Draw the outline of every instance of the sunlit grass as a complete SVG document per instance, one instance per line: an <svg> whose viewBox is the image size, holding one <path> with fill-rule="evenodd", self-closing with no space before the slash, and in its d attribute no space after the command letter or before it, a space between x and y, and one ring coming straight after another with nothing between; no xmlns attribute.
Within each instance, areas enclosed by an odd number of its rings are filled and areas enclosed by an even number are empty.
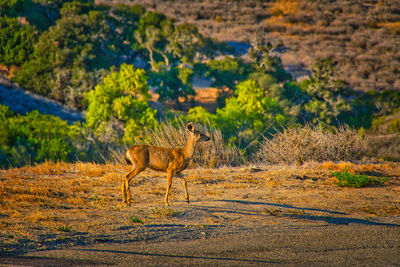
<svg viewBox="0 0 400 267"><path fill-rule="evenodd" d="M397 22L392 22L378 23L378 27L382 27L387 28L395 32L395 33L399 33L400 31L400 21L395 21Z"/></svg>
<svg viewBox="0 0 400 267"><path fill-rule="evenodd" d="M328 170L342 172L347 170L349 172L354 174L355 173L366 173L381 172L385 170L388 170L393 169L393 164L390 163L378 164L371 163L367 164L357 164L349 162L341 162L335 163L331 161L327 161L327 162L320 163L317 167L319 169L324 170Z"/></svg>
<svg viewBox="0 0 400 267"><path fill-rule="evenodd" d="M375 163L363 164L344 162L306 163L302 166L290 165L280 165L244 166L235 168L225 167L214 169L199 168L186 170L185 174L192 205L187 205L184 201L184 189L179 179L174 179L169 198L172 207L164 208L164 198L166 190L166 173L147 170L130 181L133 204L129 208L122 203L121 188L121 178L130 170L132 166L116 164L77 163L73 164L58 162L47 162L28 167L0 170L0 239L12 234L14 242L22 238L39 238L38 233L51 233L55 235L69 235L80 231L94 235L100 230L113 232L116 227L121 225L144 224L158 222L165 220L194 220L198 218L185 218L191 213L175 207L181 205L188 209L202 201L209 202L225 199L249 199L249 201L263 201L285 205L295 205L296 201L305 202L301 205L321 205L325 208L334 191L340 189L344 201L351 201L355 195L347 200L346 189L341 190L336 184L337 180L332 176L332 172L347 170L355 175L364 173L370 176L393 177L400 172L400 165L392 163ZM400 212L399 203L383 197L379 203L368 201L359 201L351 208L370 215L374 212L380 216L397 216ZM391 177L380 189L389 194L399 194L399 181ZM262 213L272 216L280 212L272 209ZM226 220L214 219L220 224ZM367 187L366 190L376 190L377 188ZM310 202L310 197L318 197ZM63 227L72 231L62 231ZM210 216L205 216L206 223ZM342 200L337 198L334 203ZM323 198L322 203L317 200Z"/></svg>
<svg viewBox="0 0 400 267"><path fill-rule="evenodd" d="M298 9L298 5L297 1L293 0L278 0L274 2L271 8L272 10L272 14L277 15L281 15L294 14L296 13Z"/></svg>

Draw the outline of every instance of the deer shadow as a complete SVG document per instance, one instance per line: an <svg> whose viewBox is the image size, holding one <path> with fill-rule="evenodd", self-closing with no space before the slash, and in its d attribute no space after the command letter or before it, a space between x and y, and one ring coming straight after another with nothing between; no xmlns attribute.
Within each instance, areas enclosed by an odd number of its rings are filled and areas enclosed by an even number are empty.
<svg viewBox="0 0 400 267"><path fill-rule="evenodd" d="M313 221L323 221L332 224L340 225L357 224L398 227L400 226L400 224L378 222L365 219L356 218L350 217L342 217L348 213L338 211L323 209L303 207L299 207L291 205L275 203L253 201L235 200L217 200L218 202L235 203L245 205L243 206L258 205L268 207L278 207L288 209L303 211L320 212L329 214L332 216L326 215L316 215L304 213L288 213L282 212L275 216L284 217L292 219L301 219ZM236 209L222 208L207 206L196 206L200 209L207 210L214 212L223 212L233 214L246 215L250 215L270 216L272 215L262 214L258 211L247 208L244 209L240 207Z"/></svg>

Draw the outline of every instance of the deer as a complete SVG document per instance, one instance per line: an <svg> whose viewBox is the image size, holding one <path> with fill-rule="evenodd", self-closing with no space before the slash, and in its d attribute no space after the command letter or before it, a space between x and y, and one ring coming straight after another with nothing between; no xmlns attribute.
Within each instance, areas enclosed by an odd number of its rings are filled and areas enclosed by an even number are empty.
<svg viewBox="0 0 400 267"><path fill-rule="evenodd" d="M184 176L181 172L187 168L189 163L193 156L197 143L204 141L209 141L210 137L195 129L195 126L190 122L186 122L186 128L189 132L189 136L187 140L186 145L182 148L168 148L149 145L136 145L129 148L125 155L126 162L133 165L132 170L122 178L122 189L123 203L130 206L131 202L131 195L129 185L130 180L143 171L148 168L157 171L167 172L167 185L165 197L165 205L169 207L168 196L171 188L173 176L179 177L185 190L185 198L187 203L189 203L189 194L187 188L187 183Z"/></svg>

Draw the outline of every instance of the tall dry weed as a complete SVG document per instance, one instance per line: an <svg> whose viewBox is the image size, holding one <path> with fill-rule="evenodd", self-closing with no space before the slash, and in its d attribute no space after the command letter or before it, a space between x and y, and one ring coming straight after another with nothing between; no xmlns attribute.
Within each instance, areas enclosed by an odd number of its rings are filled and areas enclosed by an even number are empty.
<svg viewBox="0 0 400 267"><path fill-rule="evenodd" d="M194 156L188 168L201 167L213 168L227 165L229 166L241 164L243 157L238 149L234 147L227 147L225 146L222 134L220 130L207 125L196 124L196 129L204 133L212 139L207 142L202 142L198 143ZM167 147L171 148L178 147L182 147L186 144L189 134L183 121L179 120L176 127L172 122L168 121L163 123L155 130L146 130L147 144L162 147Z"/></svg>
<svg viewBox="0 0 400 267"><path fill-rule="evenodd" d="M313 127L308 125L301 128L288 128L281 132L274 135L272 139L264 139L261 144L260 148L256 155L256 159L261 162L280 163L284 163L288 164L297 163L301 164L306 161L316 161L320 162L327 161L349 161L359 159L365 152L367 143L356 131L344 126L330 130L324 129L321 127Z"/></svg>

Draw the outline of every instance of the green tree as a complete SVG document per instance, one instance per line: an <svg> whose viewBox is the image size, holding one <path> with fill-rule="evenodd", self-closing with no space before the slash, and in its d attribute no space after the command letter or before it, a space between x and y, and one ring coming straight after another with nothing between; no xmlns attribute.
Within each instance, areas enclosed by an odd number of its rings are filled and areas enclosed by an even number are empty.
<svg viewBox="0 0 400 267"><path fill-rule="evenodd" d="M118 33L113 35L109 38L111 42L109 46L112 52L116 54L122 61L125 57L128 63L131 59L131 56L135 54L132 49L132 46L135 46L136 41L134 37L134 33L137 29L139 20L141 16L145 13L145 8L140 5L136 5L130 6L123 4L114 4L110 10L109 15L107 18L107 22L112 26L112 28L118 29Z"/></svg>
<svg viewBox="0 0 400 267"><path fill-rule="evenodd" d="M160 38L160 43L156 44L158 48L162 48L166 45L165 39L168 35L172 33L174 28L174 21L173 19L168 17L161 13L153 12L148 11L140 17L137 30L143 39L144 38L146 37L146 32L147 28L152 27L160 30L159 35L163 37L164 38Z"/></svg>
<svg viewBox="0 0 400 267"><path fill-rule="evenodd" d="M221 129L225 137L228 138L230 143L235 143L244 146L257 139L267 131L271 131L275 127L286 125L288 122L288 118L279 104L276 100L267 95L266 91L258 86L255 80L250 79L242 82L237 85L233 96L226 100L226 106L217 110L215 114L211 114L201 107L196 107L188 111L187 119L195 121L206 122Z"/></svg>
<svg viewBox="0 0 400 267"><path fill-rule="evenodd" d="M0 64L7 66L8 68L12 66L19 66L28 59L30 55L33 51L33 46L35 42L35 31L33 27L29 25L21 25L16 18L0 17Z"/></svg>
<svg viewBox="0 0 400 267"><path fill-rule="evenodd" d="M3 16L15 17L19 17L19 19L26 20L39 31L43 31L47 30L50 26L55 24L55 22L59 17L59 10L64 3L72 1L72 0L9 0L0 0L0 14ZM79 0L82 2L90 2L87 0Z"/></svg>
<svg viewBox="0 0 400 267"><path fill-rule="evenodd" d="M333 65L329 59L317 59L314 64L311 70L311 74L310 78L301 82L300 86L309 96L309 100L305 104L305 118L314 123L339 124L339 117L343 114L347 114L351 112L353 107L353 101L350 97L348 85L343 81L335 79L333 73Z"/></svg>
<svg viewBox="0 0 400 267"><path fill-rule="evenodd" d="M19 13L23 11L23 1L21 0L0 0L0 15L3 16L13 17L17 15Z"/></svg>
<svg viewBox="0 0 400 267"><path fill-rule="evenodd" d="M171 101L177 109L182 109L181 103L179 99L180 97L188 100L196 94L192 86L193 72L191 68L187 67L169 67L169 68L162 64L160 64L158 71L151 73L151 85L156 88L155 92L159 94L159 101L164 102Z"/></svg>
<svg viewBox="0 0 400 267"><path fill-rule="evenodd" d="M216 87L220 89L218 94L217 103L219 107L223 107L225 103L225 99L233 95L233 91L236 86L239 82L244 81L253 70L250 64L247 63L240 59L235 58L227 56L220 60L211 60L206 64L205 68L205 77L211 78L213 81L212 86Z"/></svg>
<svg viewBox="0 0 400 267"><path fill-rule="evenodd" d="M227 87L232 90L233 90L238 83L245 80L248 76L252 70L251 65L243 61L243 60L232 57L227 56L220 60L211 60L207 63L205 76L213 79L213 86L221 88L222 87Z"/></svg>
<svg viewBox="0 0 400 267"><path fill-rule="evenodd" d="M101 70L110 66L110 59L105 52L107 33L111 32L105 21L105 15L103 12L94 10L94 6L91 4L74 1L65 3L59 12L64 16L57 20L56 25L50 27L48 31L43 32L35 45L31 60L25 62L22 66L20 71L16 72L14 80L22 85L26 89L51 97L67 104L73 107L82 108L82 100L84 92L91 90L101 77Z"/></svg>
<svg viewBox="0 0 400 267"><path fill-rule="evenodd" d="M187 23L182 24L175 27L172 19L168 18L162 14L153 12L147 12L140 18L137 30L134 35L137 42L135 47L146 51L151 67L151 85L156 88L156 92L160 95L159 100L163 102L172 102L177 109L183 108L178 98L189 99L196 94L192 87L193 71L191 67L193 59L196 53L196 48L201 42L202 38L195 26Z"/></svg>
<svg viewBox="0 0 400 267"><path fill-rule="evenodd" d="M279 84L277 80L272 74L260 72L256 72L249 75L250 78L255 80L257 84L260 88L263 88L267 95L277 101L284 111L284 113L288 115L295 120L301 119L301 113L303 104L308 100L308 96L298 85L295 81L287 82L283 84Z"/></svg>
<svg viewBox="0 0 400 267"><path fill-rule="evenodd" d="M86 116L87 125L99 134L104 136L111 135L108 141L114 142L118 142L121 137L124 142L129 143L133 143L135 138L140 137L143 129L155 127L156 123L156 111L152 109L148 106L148 101L150 97L148 90L147 77L143 69L135 69L132 65L122 64L118 72L113 72L104 78L103 82L97 85L94 90L90 91L87 96L89 105Z"/></svg>
<svg viewBox="0 0 400 267"><path fill-rule="evenodd" d="M281 44L275 44L275 45L270 42L266 41L262 33L259 33L254 36L250 42L251 46L248 53L250 60L254 63L256 67L259 72L268 73L272 74L278 81L282 82L291 79L291 75L284 70L279 56L273 54L274 50L278 48Z"/></svg>
<svg viewBox="0 0 400 267"><path fill-rule="evenodd" d="M223 132L230 133L234 140L236 139L235 132L241 140L238 141L248 143L270 128L284 125L286 123L287 119L277 101L267 95L264 89L259 87L254 80L247 80L237 85L234 97L227 99L225 107L217 110L216 117L217 125L219 125Z"/></svg>
<svg viewBox="0 0 400 267"><path fill-rule="evenodd" d="M12 115L13 117L13 112L11 112L8 106L2 105L0 103L0 128L2 129L0 132L0 142L1 146L9 146L10 142L10 140L12 137L10 134L9 129L10 125L9 124L9 119Z"/></svg>
<svg viewBox="0 0 400 267"><path fill-rule="evenodd" d="M175 28L173 19L167 17L163 14L155 12L146 12L142 17L141 15L138 25L137 29L134 34L136 42L133 46L134 49L142 50L146 51L149 58L150 64L153 70L155 70L158 61L159 61L163 58L165 65L170 66L169 49L165 52L167 44L167 37L173 34Z"/></svg>
<svg viewBox="0 0 400 267"><path fill-rule="evenodd" d="M179 61L185 64L192 64L194 58L196 54L203 42L203 38L195 25L187 23L183 23L176 26L172 34L168 35L166 38L168 42L166 47L166 51L170 54L170 57L174 57L174 61Z"/></svg>

